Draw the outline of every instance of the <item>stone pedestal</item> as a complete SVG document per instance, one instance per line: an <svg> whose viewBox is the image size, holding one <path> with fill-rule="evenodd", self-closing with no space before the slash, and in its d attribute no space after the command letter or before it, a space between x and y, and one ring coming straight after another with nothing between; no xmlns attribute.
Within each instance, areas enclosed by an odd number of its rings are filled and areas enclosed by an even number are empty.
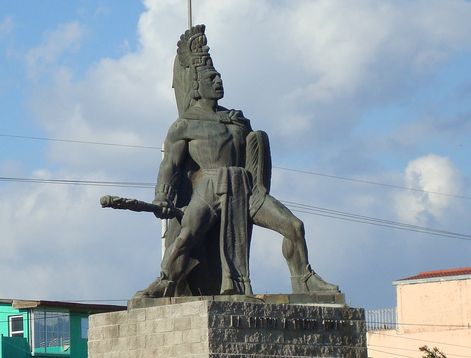
<svg viewBox="0 0 471 358"><path fill-rule="evenodd" d="M238 357L242 358L255 357L294 357L298 358L317 357L367 358L366 346L364 310L351 308L339 303L322 304L316 303L290 303L289 301L308 301L307 295L264 295L262 296L225 296L138 300L130 302L127 311L106 313L90 316L88 349L90 358L117 358L178 357L207 358ZM344 297L336 297L340 302Z"/></svg>

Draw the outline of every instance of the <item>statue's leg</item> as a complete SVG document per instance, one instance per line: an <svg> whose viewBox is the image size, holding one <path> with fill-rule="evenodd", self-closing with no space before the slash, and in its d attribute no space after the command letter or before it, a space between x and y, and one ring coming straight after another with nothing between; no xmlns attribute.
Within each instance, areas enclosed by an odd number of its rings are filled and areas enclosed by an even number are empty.
<svg viewBox="0 0 471 358"><path fill-rule="evenodd" d="M191 249L200 244L204 239L206 234L213 225L217 218L214 212L207 203L201 200L197 199L191 201L185 212L182 221L181 230L179 234L172 244L167 249L161 265L162 271L165 272L170 280L175 281L180 280L185 273L190 259L189 254Z"/></svg>
<svg viewBox="0 0 471 358"><path fill-rule="evenodd" d="M213 225L217 219L216 214L206 202L196 197L194 197L186 209L182 220L180 233L170 246L166 248L164 257L161 264L161 276L151 283L147 289L138 292L135 297L155 297L174 296L176 285L189 271L191 249L200 244L204 239L207 232Z"/></svg>
<svg viewBox="0 0 471 358"><path fill-rule="evenodd" d="M284 257L287 261L291 275L293 276L302 274L308 264L308 252L304 236L304 226L301 220L294 216L291 211L284 206L280 201L267 194L263 204L254 216L253 221L255 225L261 226L275 231L284 236L282 249Z"/></svg>
<svg viewBox="0 0 471 358"><path fill-rule="evenodd" d="M254 224L273 230L283 235L282 252L288 264L292 279L292 287L294 293L303 293L322 290L338 290L337 286L326 282L319 277L311 268L308 261L308 252L305 239L304 225L290 210L274 197L267 195L262 205L253 218Z"/></svg>

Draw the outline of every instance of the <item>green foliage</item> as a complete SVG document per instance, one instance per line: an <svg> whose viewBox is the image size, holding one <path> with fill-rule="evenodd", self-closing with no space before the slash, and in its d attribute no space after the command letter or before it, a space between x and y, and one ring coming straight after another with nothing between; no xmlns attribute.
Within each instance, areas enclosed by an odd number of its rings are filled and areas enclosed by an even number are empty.
<svg viewBox="0 0 471 358"><path fill-rule="evenodd" d="M446 358L446 355L440 351L437 347L435 347L431 349L426 345L423 346L418 349L426 354L422 356L424 357L422 358Z"/></svg>

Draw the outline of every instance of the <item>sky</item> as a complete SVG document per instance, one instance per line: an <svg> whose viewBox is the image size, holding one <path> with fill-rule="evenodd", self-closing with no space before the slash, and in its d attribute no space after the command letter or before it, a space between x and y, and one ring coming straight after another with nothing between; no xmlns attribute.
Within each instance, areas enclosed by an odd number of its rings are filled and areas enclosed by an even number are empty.
<svg viewBox="0 0 471 358"><path fill-rule="evenodd" d="M221 72L225 88L223 106L242 110L254 128L266 131L270 138L273 164L272 195L285 202L304 223L311 266L326 280L337 283L351 306L374 308L395 307L394 281L423 271L471 266L471 36L471 2L462 0L356 1L326 0L224 0L193 0L194 23L204 23L215 67ZM160 223L152 214L105 210L98 205L100 196L110 194L153 201L153 185L142 188L21 182L7 178L154 183L161 158L160 146L177 114L171 82L176 43L187 26L186 0L81 0L1 1L0 7L0 298L67 300L126 300L159 275L161 251ZM281 253L281 235L264 229L254 230L250 260L253 290L257 293L290 293L289 271ZM446 231L447 237L416 232L422 228ZM122 146L72 142L118 143ZM399 230L396 223L406 225L407 230Z"/></svg>

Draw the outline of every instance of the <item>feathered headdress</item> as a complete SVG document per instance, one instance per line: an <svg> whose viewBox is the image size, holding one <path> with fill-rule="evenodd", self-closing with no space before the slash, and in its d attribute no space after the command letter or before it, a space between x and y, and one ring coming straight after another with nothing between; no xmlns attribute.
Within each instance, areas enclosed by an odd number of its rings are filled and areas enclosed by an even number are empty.
<svg viewBox="0 0 471 358"><path fill-rule="evenodd" d="M175 93L179 115L181 115L189 108L192 99L198 98L198 70L205 68L214 68L207 44L207 39L205 33L205 25L197 25L185 31L181 36L177 44L177 53L174 65L174 71L173 86Z"/></svg>
<svg viewBox="0 0 471 358"><path fill-rule="evenodd" d="M177 55L181 66L186 67L191 67L195 68L204 66L205 67L213 67L212 61L209 52L209 48L207 45L207 39L205 33L205 25L197 25L187 30L184 34L182 34L177 44Z"/></svg>

